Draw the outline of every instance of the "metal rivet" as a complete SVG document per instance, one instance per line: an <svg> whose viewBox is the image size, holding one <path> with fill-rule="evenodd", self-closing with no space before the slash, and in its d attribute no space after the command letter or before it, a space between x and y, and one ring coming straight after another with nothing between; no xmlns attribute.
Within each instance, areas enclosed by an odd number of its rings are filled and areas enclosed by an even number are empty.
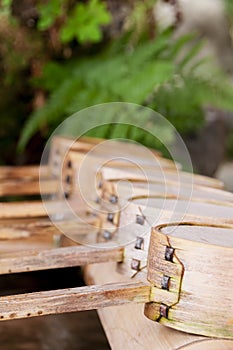
<svg viewBox="0 0 233 350"><path fill-rule="evenodd" d="M168 261L173 262L174 250L174 248L167 246L166 245L165 256L165 260Z"/></svg>
<svg viewBox="0 0 233 350"><path fill-rule="evenodd" d="M161 288L165 290L169 290L169 286L170 278L169 276L163 275L161 282Z"/></svg>
<svg viewBox="0 0 233 350"><path fill-rule="evenodd" d="M65 192L64 195L66 199L69 199L70 195L69 193Z"/></svg>
<svg viewBox="0 0 233 350"><path fill-rule="evenodd" d="M114 214L112 213L108 213L107 218L108 221L112 223L113 223L114 218Z"/></svg>
<svg viewBox="0 0 233 350"><path fill-rule="evenodd" d="M143 249L144 245L144 238L140 237L137 237L136 240L135 247L134 245L135 249L141 249L139 250Z"/></svg>
<svg viewBox="0 0 233 350"><path fill-rule="evenodd" d="M132 259L131 264L131 269L138 271L140 270L140 260L134 259Z"/></svg>
<svg viewBox="0 0 233 350"><path fill-rule="evenodd" d="M110 203L115 204L118 202L118 197L115 195L111 195L109 199Z"/></svg>
<svg viewBox="0 0 233 350"><path fill-rule="evenodd" d="M142 215L136 215L136 223L142 225L144 225L145 219L146 218Z"/></svg>
<svg viewBox="0 0 233 350"><path fill-rule="evenodd" d="M71 183L71 177L72 176L68 175L66 177L66 183L69 184Z"/></svg>
<svg viewBox="0 0 233 350"><path fill-rule="evenodd" d="M70 168L72 167L72 163L70 159L67 163L67 167Z"/></svg>
<svg viewBox="0 0 233 350"><path fill-rule="evenodd" d="M168 306L164 304L160 304L160 316L163 317L168 318L169 307Z"/></svg>
<svg viewBox="0 0 233 350"><path fill-rule="evenodd" d="M102 235L105 240L110 240L112 237L112 233L106 230L105 230Z"/></svg>

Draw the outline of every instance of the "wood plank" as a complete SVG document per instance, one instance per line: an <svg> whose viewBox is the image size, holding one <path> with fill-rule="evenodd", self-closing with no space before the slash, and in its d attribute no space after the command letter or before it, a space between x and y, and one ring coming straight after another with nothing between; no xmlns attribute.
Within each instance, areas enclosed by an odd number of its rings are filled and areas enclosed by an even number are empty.
<svg viewBox="0 0 233 350"><path fill-rule="evenodd" d="M106 246L102 248L94 248L83 246L74 246L72 247L60 248L48 250L36 251L27 253L24 255L16 256L11 256L5 257L0 259L0 274L16 273L21 272L36 271L48 269L62 268L66 267L77 266L81 266L90 263L98 263L102 262L115 261L119 262L123 260L123 248L110 248Z"/></svg>
<svg viewBox="0 0 233 350"><path fill-rule="evenodd" d="M51 249L59 246L62 234L51 222L49 219L45 219L31 218L32 219L2 220L0 222L0 258L10 257L25 256L31 252Z"/></svg>
<svg viewBox="0 0 233 350"><path fill-rule="evenodd" d="M189 199L204 200L210 202L222 201L233 202L233 193L218 189L202 186L194 185L192 187L184 183L180 184L176 182L168 181L165 183L162 178L160 181L152 183L153 182L127 181L105 181L100 185L102 186L99 190L100 195L107 201L113 195L114 195L122 199L130 199L134 197L151 197L156 196L161 197L166 196L166 198L174 196L185 199Z"/></svg>
<svg viewBox="0 0 233 350"><path fill-rule="evenodd" d="M158 350L178 350L195 341L199 341L205 338L180 332L151 321L144 316L144 305L125 305L123 306L115 306L104 309L99 309L98 312L103 326L112 350L117 350L123 348L129 350L150 350L154 347ZM116 264L112 263L99 264L89 265L85 268L86 283L90 284L97 283L99 284L106 283L129 281L126 277L116 272L117 269Z"/></svg>
<svg viewBox="0 0 233 350"><path fill-rule="evenodd" d="M22 201L20 202L4 202L0 203L0 220L4 219L27 218L33 217L34 218L40 217L47 216L47 212L44 206L42 201ZM51 201L51 208L53 204Z"/></svg>
<svg viewBox="0 0 233 350"><path fill-rule="evenodd" d="M118 168L102 167L99 175L102 179L102 181L108 181L115 180L115 181L124 179L129 180L149 182L157 182L163 180L164 183L169 182L176 182L180 183L191 184L209 187L211 188L222 189L224 186L223 182L217 179L195 174L190 173L182 171L174 171L170 170L162 171L155 168L153 171L147 171L143 173L140 169L133 168L127 169Z"/></svg>
<svg viewBox="0 0 233 350"><path fill-rule="evenodd" d="M64 215L64 203L65 199L63 200L46 200L42 201L36 200L21 201L15 202L0 202L0 222L7 219L34 218L45 217L53 215L62 211ZM85 215L86 209L85 204L78 196L72 200L68 201L73 210L77 212L79 216Z"/></svg>
<svg viewBox="0 0 233 350"><path fill-rule="evenodd" d="M35 179L39 179L39 175L41 178L45 178L49 175L49 170L48 166L34 165L29 165L25 166L0 166L0 180L6 179L5 180L20 178L18 179L26 178Z"/></svg>
<svg viewBox="0 0 233 350"><path fill-rule="evenodd" d="M49 291L1 297L0 300L0 320L8 320L46 315L97 309L113 305L117 305L135 303L144 303L148 301L150 296L150 285L140 282L132 282L130 283L119 283L96 286L83 287Z"/></svg>
<svg viewBox="0 0 233 350"><path fill-rule="evenodd" d="M11 196L24 195L34 195L43 193L44 194L51 194L56 193L58 186L58 182L55 180L46 180L46 179L41 182L41 187L38 179L29 179L31 180L23 179L13 179L11 180L4 180L0 182L0 196Z"/></svg>
<svg viewBox="0 0 233 350"><path fill-rule="evenodd" d="M220 339L212 339L205 337L182 332L169 328L147 319L144 315L144 305L137 304L131 305L115 306L97 310L112 350L117 350L123 348L129 350L150 350L154 348L158 350L233 350L233 341ZM85 276L88 284L99 283L110 283L113 281L127 281L126 277L116 272L117 269L115 263L105 263L100 266L96 264L85 267Z"/></svg>

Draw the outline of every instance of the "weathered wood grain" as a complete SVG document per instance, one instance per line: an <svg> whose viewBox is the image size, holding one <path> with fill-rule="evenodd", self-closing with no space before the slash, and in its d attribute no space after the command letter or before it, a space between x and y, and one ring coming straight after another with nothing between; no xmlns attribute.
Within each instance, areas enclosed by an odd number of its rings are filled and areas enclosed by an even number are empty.
<svg viewBox="0 0 233 350"><path fill-rule="evenodd" d="M24 218L28 217L29 218L34 218L47 216L47 212L44 205L42 201L22 201L20 202L4 202L0 203L0 219L7 219ZM57 207L56 204L51 202L51 211L53 206ZM48 205L49 207L49 202Z"/></svg>
<svg viewBox="0 0 233 350"><path fill-rule="evenodd" d="M24 179L22 178L29 179L39 179L39 175L42 178L46 178L49 174L49 170L48 166L30 165L32 166L26 165L28 166L0 166L0 180L19 179Z"/></svg>
<svg viewBox="0 0 233 350"><path fill-rule="evenodd" d="M48 180L44 179L41 184L41 187L38 180L39 179L13 179L11 180L4 180L0 182L0 196L13 196L26 195L47 194L51 194L56 193L56 192L58 188L58 184L56 180Z"/></svg>
<svg viewBox="0 0 233 350"><path fill-rule="evenodd" d="M169 170L163 171L157 169L153 169L153 171L146 171L146 173L142 173L141 169L134 169L132 168L128 169L124 169L109 167L103 167L99 173L102 181L120 180L124 179L127 180L131 180L148 182L156 182L161 181L161 177L165 183L171 181L180 183L193 184L214 188L222 189L225 185L220 180L200 175L190 173L182 171L175 171Z"/></svg>
<svg viewBox="0 0 233 350"><path fill-rule="evenodd" d="M180 332L151 321L144 316L144 306L140 304L134 304L130 305L114 306L107 308L97 310L111 347L114 350L124 349L131 350L149 350L153 349L160 350L172 350L185 349L189 350L188 345L194 342L208 339L202 337ZM87 283L90 284L96 283L97 284L111 283L114 281L125 282L130 280L126 277L116 272L116 264L112 263L108 263L99 265L97 264L85 266L85 275ZM226 350L220 346L218 350Z"/></svg>
<svg viewBox="0 0 233 350"><path fill-rule="evenodd" d="M93 263L113 261L121 262L123 259L123 248L112 248L106 245L106 247L100 248L94 248L82 246L77 246L47 250L31 251L15 256L10 253L7 257L6 253L3 258L0 258L0 274L16 273L21 272L35 271L76 266L81 266L89 263Z"/></svg>
<svg viewBox="0 0 233 350"><path fill-rule="evenodd" d="M187 223L177 225L162 225L152 230L148 262L148 279L155 286L154 293L154 303L148 304L145 310L146 315L150 318L173 328L197 334L213 337L233 339L233 295L231 292L231 287L233 280L233 228L226 225L202 224ZM165 251L167 246L174 249L172 260L165 260ZM167 316L165 315L161 316L160 309L161 304L168 306ZM169 284L166 288L162 288L162 282L163 276L168 276L169 280Z"/></svg>
<svg viewBox="0 0 233 350"><path fill-rule="evenodd" d="M114 195L123 199L129 199L139 197L153 197L153 196L170 198L175 197L190 199L195 199L201 201L201 200L211 202L222 201L233 202L233 193L226 191L203 186L199 185L195 185L191 186L188 184L171 181L164 182L162 178L156 182L146 182L130 180L130 182L126 180L116 181L103 181L99 190L99 194L106 200L108 200Z"/></svg>
<svg viewBox="0 0 233 350"><path fill-rule="evenodd" d="M144 303L149 300L150 292L150 287L147 283L137 282L119 283L96 286L83 287L49 291L2 297L0 297L0 321L14 319L32 317L44 315L57 314L95 309L116 305L135 303Z"/></svg>

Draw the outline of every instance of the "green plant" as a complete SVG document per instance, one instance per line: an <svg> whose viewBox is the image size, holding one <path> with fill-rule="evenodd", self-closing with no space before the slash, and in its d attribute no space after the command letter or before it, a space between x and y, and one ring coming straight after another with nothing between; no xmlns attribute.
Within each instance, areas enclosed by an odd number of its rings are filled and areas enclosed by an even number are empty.
<svg viewBox="0 0 233 350"><path fill-rule="evenodd" d="M192 63L192 59L200 49L200 43L194 44L191 50L176 64L181 51L187 43L193 40L193 36L187 35L171 43L171 31L167 30L157 36L156 40L149 40L140 42L134 47L127 45L128 41L122 39L112 44L108 49L93 57L85 57L67 65L61 65L54 63L46 67L43 77L40 82L41 86L48 88L51 95L45 107L33 113L25 126L21 136L20 147L23 148L32 135L39 129L46 125L52 128L57 125L68 116L77 111L92 105L105 102L120 101L131 102L151 107L166 116L180 132L188 133L197 129L203 124L203 105L211 104L233 110L233 90L221 72L215 71L215 78L197 72L202 61ZM115 135L115 127L103 134L95 136L104 136L111 137ZM48 83L54 75L58 80L55 87ZM122 115L122 124L126 120ZM137 132L137 138L143 139ZM123 133L130 133L126 129ZM59 74L53 74L56 70Z"/></svg>
<svg viewBox="0 0 233 350"><path fill-rule="evenodd" d="M101 41L103 37L101 27L103 25L109 24L111 17L104 2L100 0L90 0L85 3L79 2L73 6L69 6L70 0L50 0L45 3L41 3L38 7L40 15L38 25L38 29L42 31L46 30L53 26L59 18L61 22L59 33L59 37L62 43L66 43L75 39L82 44L88 42L97 42Z"/></svg>
<svg viewBox="0 0 233 350"><path fill-rule="evenodd" d="M233 158L233 132L231 132L228 138L227 143L227 152L229 157L232 158Z"/></svg>

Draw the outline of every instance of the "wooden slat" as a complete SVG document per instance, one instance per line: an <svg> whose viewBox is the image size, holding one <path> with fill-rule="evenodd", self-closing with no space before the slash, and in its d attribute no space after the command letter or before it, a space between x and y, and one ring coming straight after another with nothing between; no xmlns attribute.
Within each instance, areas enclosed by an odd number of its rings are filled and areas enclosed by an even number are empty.
<svg viewBox="0 0 233 350"><path fill-rule="evenodd" d="M54 248L58 246L62 233L53 225L49 219L40 219L36 218L32 219L2 220L0 222L0 258L11 257L24 256L32 252Z"/></svg>
<svg viewBox="0 0 233 350"><path fill-rule="evenodd" d="M124 179L127 180L151 182L157 182L162 180L164 183L169 182L175 182L188 184L192 184L197 185L204 186L212 188L221 189L225 186L223 184L221 180L200 175L192 174L187 172L181 171L176 171L168 170L164 171L158 170L156 168L151 171L147 171L143 174L140 169L126 169L118 168L102 167L100 173L100 177L101 175L103 182L104 180L108 181L115 180L115 181Z"/></svg>
<svg viewBox="0 0 233 350"><path fill-rule="evenodd" d="M102 184L102 188L98 190L100 194L105 200L109 200L110 196L115 195L121 198L128 199L135 197L141 197L156 196L161 197L166 196L166 198L174 196L181 198L201 200L206 200L214 202L219 201L233 202L233 193L218 189L207 187L195 185L191 188L189 185L184 183L180 184L176 182L168 181L165 183L162 178L160 181L152 183L153 182L127 181L104 181Z"/></svg>
<svg viewBox="0 0 233 350"><path fill-rule="evenodd" d="M159 310L155 310L155 303L149 303L145 310L146 315L153 320L159 319L161 323L186 332L196 333L212 337L233 339L233 295L230 287L233 280L233 271L231 267L233 260L233 228L223 224L216 225L207 223L199 224L195 224L191 222L179 224L162 225L152 230L149 252L148 267L148 280L157 287L161 285L161 275L164 273L171 277L171 283L169 288L172 292L165 293L160 289L156 289L155 294L155 299L160 300L166 305L170 305L169 316L160 318ZM168 245L175 250L173 264L165 260L164 255L165 247ZM221 307L223 301L227 304L227 308ZM177 304L177 297L179 294L179 299Z"/></svg>
<svg viewBox="0 0 233 350"><path fill-rule="evenodd" d="M7 179L7 180L12 179L18 179L16 178L23 179L21 178L39 179L39 175L41 178L45 178L48 176L49 172L48 166L30 165L32 166L27 165L29 166L0 166L0 180Z"/></svg>
<svg viewBox="0 0 233 350"><path fill-rule="evenodd" d="M12 202L0 203L0 219L11 219L20 218L31 217L35 218L45 216L47 216L47 212L42 202L40 201L23 201L21 202Z"/></svg>
<svg viewBox="0 0 233 350"><path fill-rule="evenodd" d="M10 219L29 218L35 218L48 216L48 214L51 215L62 212L64 213L64 201L60 200L52 201L53 200L43 201L32 200L30 201L8 202L4 202L0 203L0 220ZM72 201L69 201L70 206L71 204L73 210L77 210L79 216L86 211L84 203L78 196Z"/></svg>
<svg viewBox="0 0 233 350"><path fill-rule="evenodd" d="M149 350L153 349L160 350L233 350L233 341L227 340L212 339L197 335L193 335L175 330L164 326L149 320L144 315L144 305L136 304L120 305L98 310L98 313L110 344L112 350L124 349L131 350ZM121 275L116 272L116 264L106 263L100 266L96 264L92 265L88 265L85 269L85 276L88 283L110 283L113 281L117 281L121 282L126 281L126 277Z"/></svg>
<svg viewBox="0 0 233 350"><path fill-rule="evenodd" d="M24 195L33 195L42 193L43 194L49 194L56 193L58 185L57 181L53 180L43 180L43 182L40 188L40 184L38 180L39 179L33 179L29 180L23 179L13 179L11 180L5 180L0 182L0 196L11 196Z"/></svg>
<svg viewBox="0 0 233 350"><path fill-rule="evenodd" d="M144 303L149 300L150 292L150 285L140 282L130 283L124 283L75 288L34 293L8 296L0 298L0 320L7 320L31 317L44 315L55 314L95 309L116 305L135 303Z"/></svg>
<svg viewBox="0 0 233 350"><path fill-rule="evenodd" d="M122 348L129 350L149 350L153 349L160 350L172 350L185 349L189 350L188 345L194 342L209 339L199 336L192 335L174 330L149 320L144 315L144 305L125 305L121 306L115 306L98 310L98 313L110 344L112 350L118 350ZM105 263L100 266L96 264L92 265L88 265L85 269L85 273L86 281L90 284L96 283L97 284L111 283L114 281L121 283L128 281L126 277L116 272L116 265L113 263ZM220 346L218 350L224 350Z"/></svg>
<svg viewBox="0 0 233 350"><path fill-rule="evenodd" d="M123 248L107 248L107 246L104 248L94 248L83 246L75 246L73 247L60 248L54 249L41 251L29 252L28 254L22 255L15 257L5 257L0 260L0 274L16 273L20 272L35 271L49 269L61 268L73 266L81 266L90 263L98 263L103 262L114 261L121 262L123 259Z"/></svg>

